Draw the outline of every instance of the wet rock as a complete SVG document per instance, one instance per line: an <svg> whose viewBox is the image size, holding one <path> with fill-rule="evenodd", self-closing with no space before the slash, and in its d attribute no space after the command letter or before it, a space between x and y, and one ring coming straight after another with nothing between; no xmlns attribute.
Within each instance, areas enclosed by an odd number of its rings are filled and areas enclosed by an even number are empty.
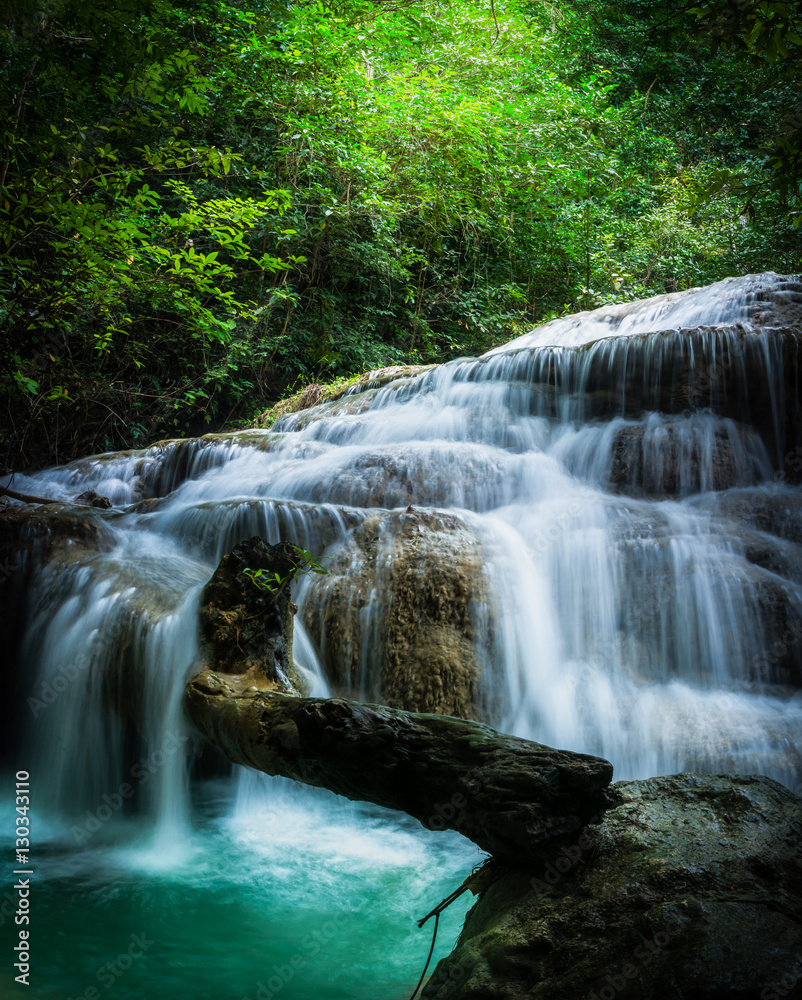
<svg viewBox="0 0 802 1000"><path fill-rule="evenodd" d="M613 784L609 792L620 800L578 836L543 854L535 866L516 866L488 889L469 913L455 950L439 964L421 995L427 1000L609 1000L619 995L644 1000L755 1000L781 996L799 997L802 990L802 800L771 779L758 776L726 775L703 776L686 774Z"/></svg>
<svg viewBox="0 0 802 1000"><path fill-rule="evenodd" d="M432 365L401 365L389 366L379 369L375 369L360 376L355 385L371 389L404 379L410 379L415 378L432 370L438 366Z"/></svg>
<svg viewBox="0 0 802 1000"><path fill-rule="evenodd" d="M372 407L378 389L364 391L357 394L342 396L332 401L319 403L309 407L302 407L283 416L271 428L277 432L298 431L312 424L335 417L354 417L366 412Z"/></svg>
<svg viewBox="0 0 802 1000"><path fill-rule="evenodd" d="M259 687L274 686L297 694L302 687L292 661L293 616L297 609L290 599L290 585L298 564L298 551L286 541L270 547L257 536L238 545L223 558L211 579L202 592L200 616L203 660L214 670L227 674L247 675Z"/></svg>
<svg viewBox="0 0 802 1000"><path fill-rule="evenodd" d="M12 505L0 506L0 577L7 580L18 570L46 562L75 562L93 552L110 552L116 543L112 532L102 517L88 509L82 510L71 504L54 504L37 507Z"/></svg>
<svg viewBox="0 0 802 1000"><path fill-rule="evenodd" d="M769 273L753 276L748 295L747 314L750 322L756 327L793 327L802 328L802 283L797 275L784 277Z"/></svg>
<svg viewBox="0 0 802 1000"><path fill-rule="evenodd" d="M136 466L134 474L137 478L134 501L164 497L181 486L184 482L200 477L212 469L225 465L239 448L250 448L269 451L275 443L274 435L251 429L227 433L208 434L198 438L176 439L156 442L147 449L131 456L141 456Z"/></svg>
<svg viewBox="0 0 802 1000"><path fill-rule="evenodd" d="M707 526L713 543L706 553L685 551L682 523L670 523L670 506L611 500L610 507L613 536L622 562L620 637L628 661L636 667L636 676L662 684L670 677L688 677L697 668L696 681L704 686L710 682L711 652L715 649L724 667L722 675L734 690L765 690L765 685L785 688L772 693L785 698L802 685L802 546L767 533L743 528L743 521L716 516L726 499L763 494L758 490L701 496L694 505L712 514ZM718 616L719 609L737 608L736 617ZM706 596L697 588L702 578L711 589ZM620 648L615 645L606 655L618 657ZM781 518L773 526L782 527ZM771 523L759 518L756 523Z"/></svg>
<svg viewBox="0 0 802 1000"><path fill-rule="evenodd" d="M802 545L785 541L767 533L741 528L737 536L747 560L751 563L797 584L802 583Z"/></svg>
<svg viewBox="0 0 802 1000"><path fill-rule="evenodd" d="M486 599L482 551L463 519L447 513L410 506L409 510L376 513L354 529L325 563L329 574L315 579L305 605L304 623L323 651L326 673L340 693L412 711L431 712L463 718L482 718L488 694L478 651L476 605ZM491 635L484 635L489 650Z"/></svg>
<svg viewBox="0 0 802 1000"><path fill-rule="evenodd" d="M265 431L247 429L233 432L208 434L201 437L158 441L146 448L99 454L76 460L60 468L66 490L88 479L100 485L112 503L120 506L165 497L188 479L197 478L213 468L224 465L237 449L246 448L269 450L275 445L276 436ZM86 491L97 496L95 490Z"/></svg>
<svg viewBox="0 0 802 1000"><path fill-rule="evenodd" d="M802 544L802 492L793 489L779 491L772 486L768 489L758 488L747 490L737 490L723 494L711 499L711 512L729 518L741 526L747 526L770 534L797 544Z"/></svg>
<svg viewBox="0 0 802 1000"><path fill-rule="evenodd" d="M87 490L76 497L76 501L85 502L96 508L103 509L108 509L112 507L112 502L108 497L102 496L93 490Z"/></svg>
<svg viewBox="0 0 802 1000"><path fill-rule="evenodd" d="M436 365L398 365L370 371L351 381L338 382L330 385L313 383L286 399L282 400L258 416L254 425L263 428L271 427L279 419L291 414L336 401L348 396L352 396L380 388L391 383L407 382L433 369ZM372 403L372 399L360 409L367 409ZM295 424L289 424L295 430ZM288 428L282 424L282 429Z"/></svg>
<svg viewBox="0 0 802 1000"><path fill-rule="evenodd" d="M616 433L612 447L610 469L606 485L613 489L633 495L666 496L683 496L702 491L718 491L751 484L760 478L760 471L745 446L749 433L729 420L710 427L687 426L685 421L673 423L662 422L658 427L647 423L623 426Z"/></svg>
<svg viewBox="0 0 802 1000"><path fill-rule="evenodd" d="M561 396L560 413L574 421L609 420L615 417L636 418L651 411L673 416L706 410L749 426L760 435L777 472L791 482L798 482L802 473L802 409L800 405L799 376L801 364L802 329L791 327L750 330L738 325L726 327L701 327L602 339L575 349L553 348L523 350L479 359L465 376L477 381L485 379L527 380L534 386L555 385Z"/></svg>
<svg viewBox="0 0 802 1000"><path fill-rule="evenodd" d="M630 335L635 331L688 328L701 321L721 325L739 323L749 327L782 328L802 326L802 275L780 275L774 272L729 277L708 286L682 290L666 289L669 293L580 312L551 321L495 351L506 351L517 346L586 344L618 334Z"/></svg>
<svg viewBox="0 0 802 1000"><path fill-rule="evenodd" d="M97 513L90 508L82 510L73 504L53 504L46 506L0 505L0 606L4 610L0 620L0 647L3 651L0 667L0 677L5 695L0 701L0 754L5 753L14 743L22 720L18 701L29 688L31 678L22 676L16 669L20 644L32 594L30 585L32 576L37 567L45 564L66 565L88 558L94 553L111 551L116 544L112 533Z"/></svg>
<svg viewBox="0 0 802 1000"><path fill-rule="evenodd" d="M802 688L802 604L798 587L794 587L774 574L755 571L751 580L756 606L759 612L758 621L760 653L754 658L752 680L772 684L786 685L795 688Z"/></svg>
<svg viewBox="0 0 802 1000"><path fill-rule="evenodd" d="M468 442L439 442L434 445L427 443L414 443L403 449L387 446L361 450L334 470L327 466L320 471L314 471L306 481L302 480L304 472L300 471L298 488L303 490L304 500L367 508L392 508L423 505L430 507L452 506L482 511L511 501L514 495L505 475L507 456L499 450L484 449Z"/></svg>

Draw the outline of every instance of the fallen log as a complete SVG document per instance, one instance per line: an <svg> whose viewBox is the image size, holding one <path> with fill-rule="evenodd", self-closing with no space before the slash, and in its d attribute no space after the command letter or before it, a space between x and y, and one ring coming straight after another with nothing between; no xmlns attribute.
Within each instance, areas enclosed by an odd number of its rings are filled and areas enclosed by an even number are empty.
<svg viewBox="0 0 802 1000"><path fill-rule="evenodd" d="M58 503L58 500L45 498L19 493L6 487L0 486L0 496L6 496L10 498L24 503L41 504L51 504Z"/></svg>
<svg viewBox="0 0 802 1000"><path fill-rule="evenodd" d="M451 717L421 714L338 699L302 698L257 688L253 676L221 675L207 669L188 682L186 702L189 716L199 732L235 763L330 790L354 800L361 800L407 812L429 829L454 829L497 857L519 864L537 856L544 843L577 831L609 804L604 791L612 778L613 766L601 758L559 750L497 732L487 726Z"/></svg>
<svg viewBox="0 0 802 1000"><path fill-rule="evenodd" d="M59 500L51 498L46 498L20 493L12 490L7 487L0 486L0 496L5 496L18 501L30 504L48 505L62 503L74 503L85 502L94 507L105 509L111 508L112 504L109 498L101 496L94 490L85 491L73 500Z"/></svg>
<svg viewBox="0 0 802 1000"><path fill-rule="evenodd" d="M297 570L297 553L286 543L270 546L257 536L236 546L222 561L200 597L202 655L208 666L187 684L186 709L197 730L233 762L330 790L354 800L363 800L409 813L429 829L455 829L495 856L520 864L542 844L573 833L609 804L604 792L612 777L612 764L599 758L555 749L499 733L483 725L448 716L418 713L339 699L301 698L292 674L292 605L286 584ZM261 578L280 582L272 592L257 586Z"/></svg>

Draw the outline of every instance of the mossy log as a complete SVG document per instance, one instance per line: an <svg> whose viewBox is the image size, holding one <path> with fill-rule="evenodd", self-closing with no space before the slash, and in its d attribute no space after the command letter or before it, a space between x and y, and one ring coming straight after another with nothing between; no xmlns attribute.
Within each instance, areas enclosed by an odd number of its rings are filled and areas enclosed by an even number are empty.
<svg viewBox="0 0 802 1000"><path fill-rule="evenodd" d="M497 732L483 725L451 717L413 713L338 699L301 698L256 688L251 679L205 671L192 679L187 688L188 715L201 733L236 763L331 790L352 799L367 801L407 812L429 829L453 828L495 856L519 863L537 854L536 846L577 831L606 804L605 790L612 778L612 765L603 759L551 748Z"/></svg>
<svg viewBox="0 0 802 1000"><path fill-rule="evenodd" d="M612 765L603 759L555 749L499 733L483 725L445 715L416 713L340 699L301 698L292 676L292 616L295 608L284 585L272 596L256 586L252 575L256 566L271 579L290 580L298 554L286 543L270 546L257 536L241 543L223 558L201 597L202 654L208 666L188 683L186 704L189 717L201 734L235 763L331 790L354 800L367 801L409 813L430 829L455 829L492 854L520 864L530 857L536 846L573 833L608 803L604 792L612 778Z"/></svg>

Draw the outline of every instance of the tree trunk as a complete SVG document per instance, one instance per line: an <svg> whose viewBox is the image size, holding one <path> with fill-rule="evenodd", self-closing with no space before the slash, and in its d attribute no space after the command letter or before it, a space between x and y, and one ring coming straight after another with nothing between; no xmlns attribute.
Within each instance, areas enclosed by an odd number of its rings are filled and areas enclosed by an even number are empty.
<svg viewBox="0 0 802 1000"><path fill-rule="evenodd" d="M520 865L548 841L577 831L606 805L605 789L612 779L612 765L601 758L554 749L500 733L480 724L445 716L419 714L337 699L300 698L254 687L254 677L223 675L206 670L189 681L187 692L188 715L202 735L226 754L233 762L330 790L347 797L405 811L431 829L453 828L493 855Z"/></svg>

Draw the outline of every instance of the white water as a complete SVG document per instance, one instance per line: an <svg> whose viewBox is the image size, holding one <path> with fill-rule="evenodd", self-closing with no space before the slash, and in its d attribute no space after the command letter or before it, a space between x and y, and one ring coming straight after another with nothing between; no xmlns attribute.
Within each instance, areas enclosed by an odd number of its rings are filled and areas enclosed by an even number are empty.
<svg viewBox="0 0 802 1000"><path fill-rule="evenodd" d="M526 348L553 346L578 347L609 336L627 336L658 331L688 329L701 326L740 325L750 329L756 324L764 328L781 326L786 323L784 307L797 306L802 300L797 282L770 273L742 278L728 278L711 285L579 313L554 320L488 353L495 354Z"/></svg>
<svg viewBox="0 0 802 1000"><path fill-rule="evenodd" d="M222 555L240 540L259 534L271 543L286 538L324 558L342 550L370 512L393 511L382 519L378 554L353 554L355 571L372 558L378 571L366 600L352 601L353 630L362 651L349 695L380 697L376 638L382 631L392 565L404 552L403 510L407 507L448 509L482 553L488 598L474 608L489 723L544 743L604 755L621 778L681 770L765 772L795 786L800 782L802 599L800 490L777 480L783 449L783 346L771 331L725 328L697 334L644 335L647 326L663 331L668 320L718 325L753 294L732 280L723 307L718 290L650 301L638 311L620 310L617 337L585 347L542 348L542 331L482 359L453 362L418 378L284 418L274 429L157 446L144 452L94 458L14 480L18 491L68 498L90 488L113 499L115 510L91 514L106 524L114 545L109 552L77 556L67 571L44 568L38 574L24 662L34 698L60 676L76 675L31 724L30 745L45 796L68 827L85 822L122 783L134 784L136 804L165 842L179 843L189 815L185 755L191 748L180 714L181 691L195 656L197 595ZM300 625L308 603L325 601L333 580L322 576L302 586L296 656L316 693L331 691L323 670L325 634L308 636ZM660 404L710 358L720 364L701 389L703 405L661 413ZM562 327L562 343L585 344L599 333L599 317L579 318ZM769 402L758 431L751 424L750 403L759 382ZM784 527L752 520L742 513L767 505ZM91 835L101 842L126 810L120 810ZM145 760L147 780L131 774L131 762ZM116 709L134 704L135 727Z"/></svg>

